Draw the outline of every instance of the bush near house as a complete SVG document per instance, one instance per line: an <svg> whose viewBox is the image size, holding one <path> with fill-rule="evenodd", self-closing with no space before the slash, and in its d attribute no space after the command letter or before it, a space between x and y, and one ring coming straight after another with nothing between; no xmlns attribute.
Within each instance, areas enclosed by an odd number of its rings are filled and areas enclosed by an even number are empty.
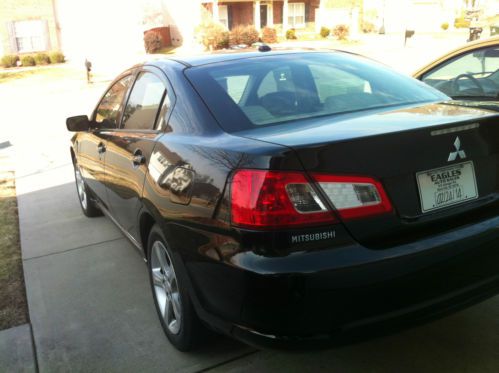
<svg viewBox="0 0 499 373"><path fill-rule="evenodd" d="M260 40L259 33L254 26L247 26L243 32L242 37L243 44L250 46Z"/></svg>
<svg viewBox="0 0 499 373"><path fill-rule="evenodd" d="M59 51L53 51L49 53L40 52L33 55L24 55L20 56L16 55L4 55L0 61L0 65L7 68L12 67L16 67L18 62L21 61L21 66L28 66L43 65L61 63L65 62L65 57L63 53Z"/></svg>
<svg viewBox="0 0 499 373"><path fill-rule="evenodd" d="M286 39L291 40L296 40L297 38L295 29L290 29L286 31Z"/></svg>
<svg viewBox="0 0 499 373"><path fill-rule="evenodd" d="M52 51L54 52L50 52L49 55L50 63L54 64L55 63L61 63L65 62L65 57L63 53L59 51Z"/></svg>
<svg viewBox="0 0 499 373"><path fill-rule="evenodd" d="M362 32L365 33L372 33L376 31L376 26L371 22L364 20L361 25Z"/></svg>
<svg viewBox="0 0 499 373"><path fill-rule="evenodd" d="M334 27L333 31L333 35L339 39L337 40L346 40L348 37L349 33L349 29L347 25L341 24Z"/></svg>
<svg viewBox="0 0 499 373"><path fill-rule="evenodd" d="M230 31L229 42L230 45L237 45L244 44L250 47L254 43L259 42L259 34L255 27L249 25L247 26L237 26Z"/></svg>
<svg viewBox="0 0 499 373"><path fill-rule="evenodd" d="M455 28L468 28L470 25L470 21L465 19L464 17L457 17L459 18L455 18L454 25Z"/></svg>
<svg viewBox="0 0 499 373"><path fill-rule="evenodd" d="M154 53L158 51L162 48L163 44L163 40L161 36L158 32L153 31L149 31L144 34L144 45L147 53Z"/></svg>
<svg viewBox="0 0 499 373"><path fill-rule="evenodd" d="M31 55L25 55L21 57L21 62L22 66L35 66L36 64L36 62L33 56Z"/></svg>
<svg viewBox="0 0 499 373"><path fill-rule="evenodd" d="M45 53L39 53L35 54L34 58L36 65L45 65L50 64L50 57Z"/></svg>
<svg viewBox="0 0 499 373"><path fill-rule="evenodd" d="M237 45L242 44L242 33L245 26L236 26L230 31L229 38L229 45Z"/></svg>
<svg viewBox="0 0 499 373"><path fill-rule="evenodd" d="M331 30L328 28L323 26L320 30L320 34L323 38L327 38L330 34Z"/></svg>
<svg viewBox="0 0 499 373"><path fill-rule="evenodd" d="M6 68L13 67L17 66L17 61L19 61L19 57L16 55L4 55L1 60L1 65Z"/></svg>
<svg viewBox="0 0 499 373"><path fill-rule="evenodd" d="M277 43L278 41L276 28L266 27L262 29L262 42L267 43Z"/></svg>
<svg viewBox="0 0 499 373"><path fill-rule="evenodd" d="M212 49L214 50L228 48L229 46L229 33L221 24L210 21L201 25L197 31L201 36L201 40L206 49Z"/></svg>
<svg viewBox="0 0 499 373"><path fill-rule="evenodd" d="M446 22L442 23L441 26L442 30L444 30L444 31L448 29L449 28L449 24Z"/></svg>

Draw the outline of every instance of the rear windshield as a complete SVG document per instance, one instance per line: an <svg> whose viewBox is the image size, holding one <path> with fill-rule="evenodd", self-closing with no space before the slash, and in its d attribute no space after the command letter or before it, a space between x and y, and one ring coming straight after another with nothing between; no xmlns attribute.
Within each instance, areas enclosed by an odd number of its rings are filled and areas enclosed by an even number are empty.
<svg viewBox="0 0 499 373"><path fill-rule="evenodd" d="M337 53L295 53L242 59L190 68L184 72L224 129L229 132L252 129L257 126L267 126L299 120L371 109L425 102L448 100L447 96L413 79L397 73L379 64L364 58L336 52Z"/></svg>

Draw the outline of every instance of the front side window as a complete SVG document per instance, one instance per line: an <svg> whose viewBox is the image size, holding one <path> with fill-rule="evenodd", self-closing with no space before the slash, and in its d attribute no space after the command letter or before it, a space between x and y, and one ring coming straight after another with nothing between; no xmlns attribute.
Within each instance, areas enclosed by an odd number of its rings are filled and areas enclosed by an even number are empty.
<svg viewBox="0 0 499 373"><path fill-rule="evenodd" d="M288 26L294 28L304 28L305 26L305 3L289 3L288 6Z"/></svg>
<svg viewBox="0 0 499 373"><path fill-rule="evenodd" d="M251 58L190 68L186 70L186 75L215 115L222 127L229 132L250 129L256 126L274 125L287 122L372 109L380 109L402 105L449 100L447 96L416 80L397 73L372 61L342 53L291 53L265 57Z"/></svg>
<svg viewBox="0 0 499 373"><path fill-rule="evenodd" d="M129 75L116 82L106 93L96 110L95 121L100 128L118 128L120 114L121 112L124 98L130 84L132 77Z"/></svg>
<svg viewBox="0 0 499 373"><path fill-rule="evenodd" d="M460 98L486 98L499 99L499 46L482 49L466 53L440 65L423 76L422 81L438 89L451 97Z"/></svg>
<svg viewBox="0 0 499 373"><path fill-rule="evenodd" d="M28 21L18 21L14 22L15 41L19 52L27 52L40 51L45 50L45 45L44 41L45 36L44 29L44 25L43 21L39 20L30 20Z"/></svg>
<svg viewBox="0 0 499 373"><path fill-rule="evenodd" d="M123 120L123 128L127 129L144 130L149 130L154 129L158 110L166 94L166 90L162 81L154 74L147 72L143 72L139 74L133 87L124 111Z"/></svg>

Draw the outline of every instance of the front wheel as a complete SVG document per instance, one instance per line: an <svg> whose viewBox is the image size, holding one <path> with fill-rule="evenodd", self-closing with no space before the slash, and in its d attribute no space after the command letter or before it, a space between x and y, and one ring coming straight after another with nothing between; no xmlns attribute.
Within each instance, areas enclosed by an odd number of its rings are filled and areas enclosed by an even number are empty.
<svg viewBox="0 0 499 373"><path fill-rule="evenodd" d="M157 312L163 329L170 342L180 351L188 351L193 349L203 338L205 334L205 330L195 312L189 297L188 291L179 274L179 267L176 263L173 252L169 248L159 227L156 224L151 230L148 241L148 266L152 291Z"/></svg>
<svg viewBox="0 0 499 373"><path fill-rule="evenodd" d="M88 187L85 182L82 176L80 168L77 162L75 160L74 165L74 169L76 186L80 205L84 214L88 217L92 217L101 216L102 212L96 204L94 200L90 198L91 194Z"/></svg>

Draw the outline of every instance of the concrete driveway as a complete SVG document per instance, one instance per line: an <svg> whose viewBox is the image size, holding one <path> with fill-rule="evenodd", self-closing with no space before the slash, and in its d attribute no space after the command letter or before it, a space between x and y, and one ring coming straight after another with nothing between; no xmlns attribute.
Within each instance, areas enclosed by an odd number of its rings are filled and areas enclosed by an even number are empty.
<svg viewBox="0 0 499 373"><path fill-rule="evenodd" d="M69 134L65 131L64 120L66 116L87 113L104 89L105 83L88 87L80 77L67 79L0 85L3 120L0 124L0 143L7 139L13 143L16 155L17 187L24 268L31 324L0 335L0 372L10 370L3 359L15 357L18 361L9 367L25 367L27 371L38 370L42 372L69 371L83 372L98 371L142 371L146 372L163 371L249 371L400 372L438 371L467 372L498 372L499 366L499 297L442 320L388 337L337 349L311 353L289 353L258 351L224 337L214 338L205 348L193 353L179 353L170 346L162 332L154 310L145 266L140 256L107 218L88 219L82 215L76 195L68 150ZM25 356L33 353L36 359L31 364ZM31 333L34 347L31 353Z"/></svg>

